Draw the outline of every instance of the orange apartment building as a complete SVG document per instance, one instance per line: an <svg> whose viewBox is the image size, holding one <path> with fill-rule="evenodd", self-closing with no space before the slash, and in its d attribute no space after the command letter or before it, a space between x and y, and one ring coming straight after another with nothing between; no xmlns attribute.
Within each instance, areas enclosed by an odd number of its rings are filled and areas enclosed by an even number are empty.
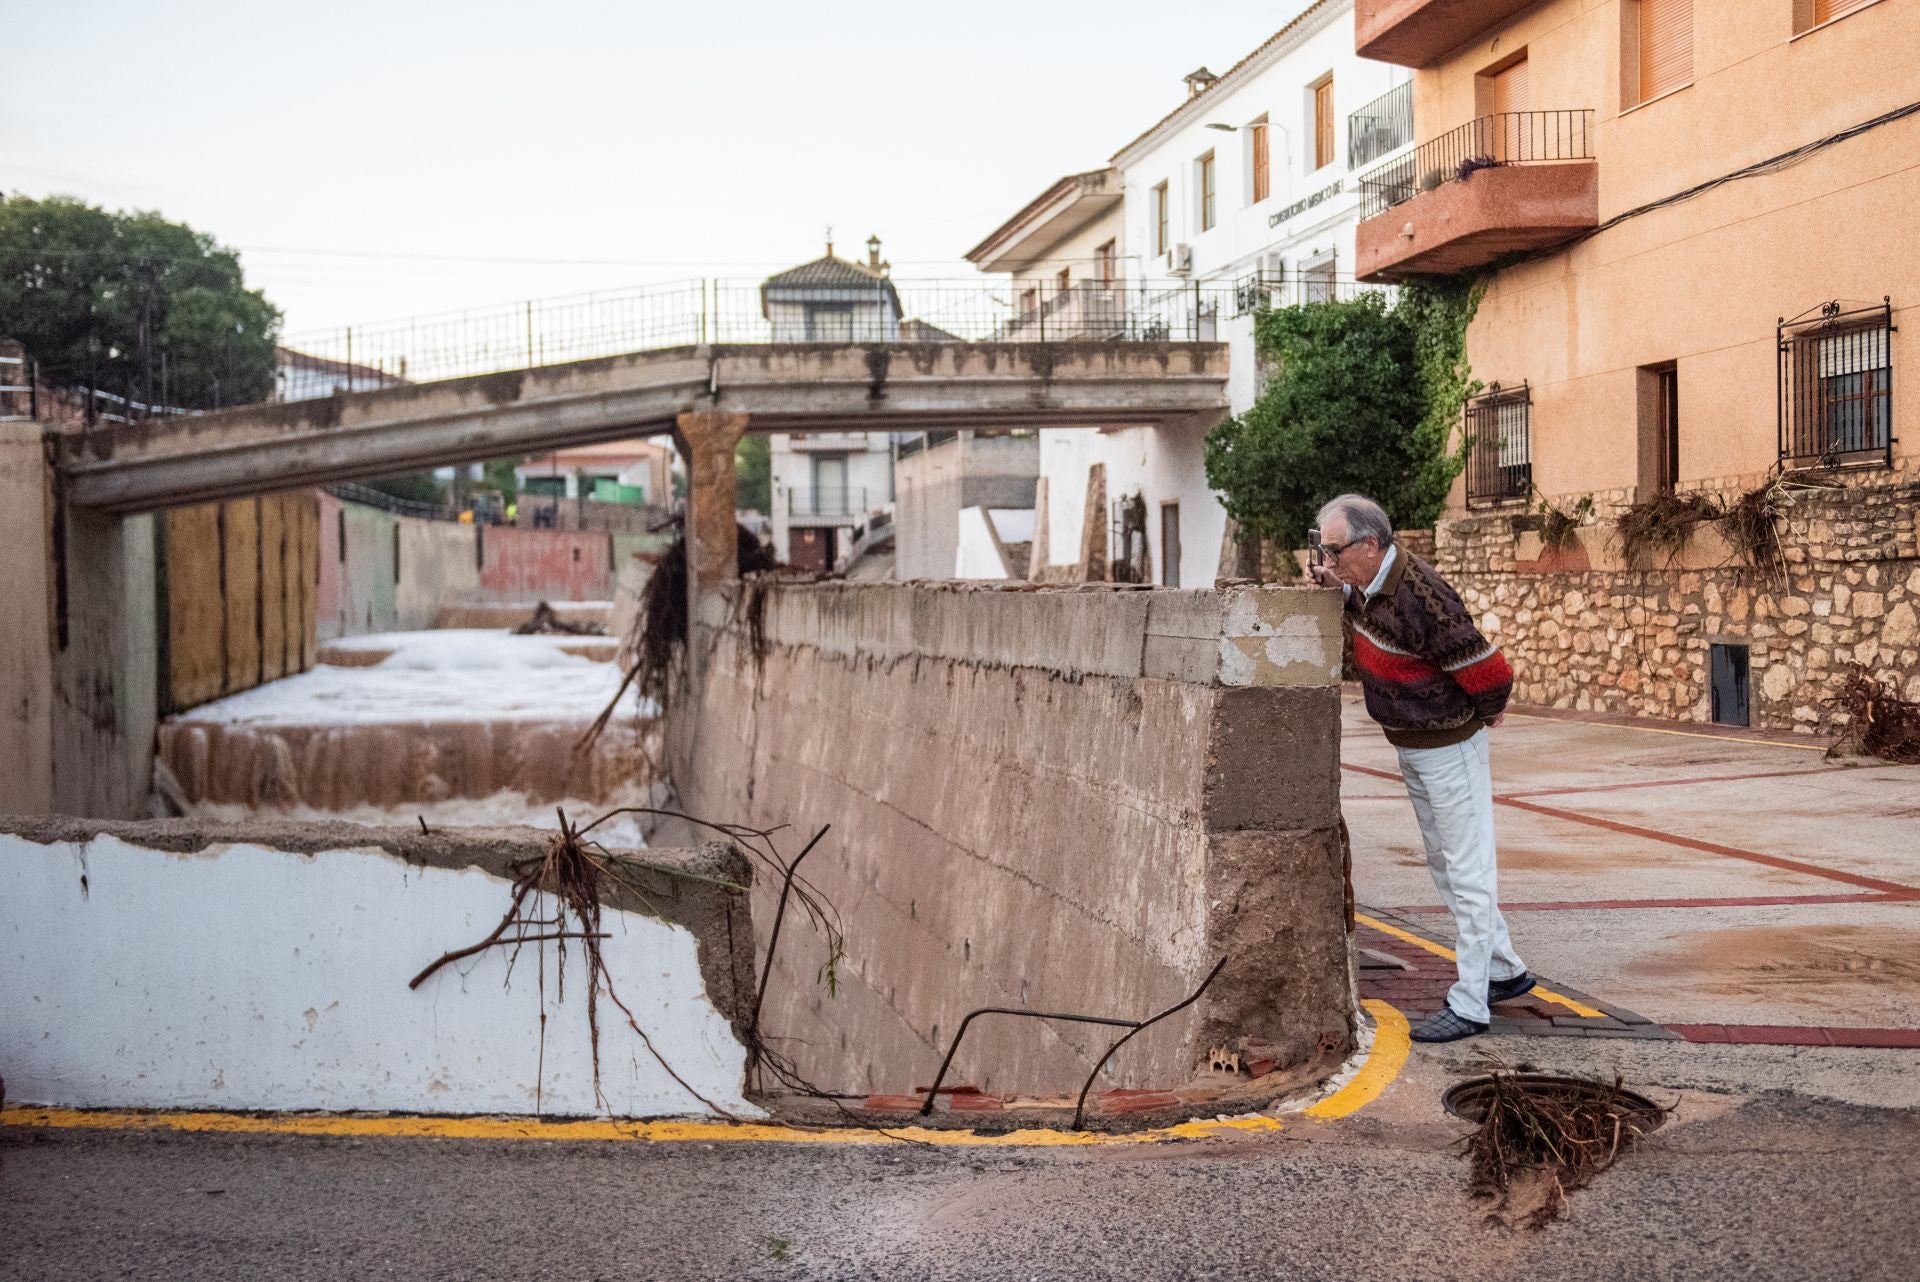
<svg viewBox="0 0 1920 1282"><path fill-rule="evenodd" d="M1920 698L1920 422L1910 379L1920 375L1920 326L1909 318L1920 288L1920 0L1357 0L1354 37L1360 55L1413 67L1417 149L1368 186L1357 236L1357 273L1377 282L1471 273L1486 289L1468 332L1468 359L1486 390L1467 406L1468 463L1438 530L1438 560L1518 661L1521 698L1542 704L1819 732L1845 721L1835 696L1853 663ZM1710 523L1677 555L1625 561L1612 518L1662 491L1738 496L1782 472L1839 488L1801 493L1782 523L1786 573L1756 572ZM1569 547L1542 547L1535 506L1542 497L1567 510L1591 495L1597 514Z"/></svg>

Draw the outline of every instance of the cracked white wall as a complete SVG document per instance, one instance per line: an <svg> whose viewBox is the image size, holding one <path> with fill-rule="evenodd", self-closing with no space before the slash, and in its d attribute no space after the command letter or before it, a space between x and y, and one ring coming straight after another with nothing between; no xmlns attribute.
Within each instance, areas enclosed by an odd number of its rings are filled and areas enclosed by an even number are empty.
<svg viewBox="0 0 1920 1282"><path fill-rule="evenodd" d="M527 1114L539 1103L548 1114L597 1114L586 1020L584 955L577 940L568 943L565 1000L560 1000L556 945L526 945L508 977L509 950L496 948L444 968L413 992L407 982L441 953L484 939L508 906L510 884L481 870L413 866L377 848L304 855L233 843L186 855L156 852L109 837L44 845L0 833L0 1068L10 1101L74 1106ZM704 992L692 933L638 913L606 911L604 956L622 998L675 1071L710 1101L736 1114L759 1115L742 1097L745 1050ZM608 1112L631 1117L706 1113L651 1057L611 1002L600 1001L602 1087ZM543 1068L539 1042L539 978L544 958L548 1017Z"/></svg>

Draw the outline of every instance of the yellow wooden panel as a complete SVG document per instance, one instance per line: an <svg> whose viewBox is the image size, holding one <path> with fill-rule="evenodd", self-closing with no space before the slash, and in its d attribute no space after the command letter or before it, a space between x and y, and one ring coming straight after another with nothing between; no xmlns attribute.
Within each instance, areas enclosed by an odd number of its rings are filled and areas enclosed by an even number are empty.
<svg viewBox="0 0 1920 1282"><path fill-rule="evenodd" d="M223 687L225 610L221 576L221 546L219 504L209 504L170 510L165 515L167 663L167 706L173 709L185 709L219 696Z"/></svg>
<svg viewBox="0 0 1920 1282"><path fill-rule="evenodd" d="M223 689L229 693L250 689L260 682L260 582L259 499L244 499L223 504L224 588L226 629L224 652L225 660Z"/></svg>
<svg viewBox="0 0 1920 1282"><path fill-rule="evenodd" d="M260 576L260 680L271 681L288 673L286 636L291 615L289 604L290 585L286 573L285 543L287 536L285 496L277 495L261 499L259 508Z"/></svg>

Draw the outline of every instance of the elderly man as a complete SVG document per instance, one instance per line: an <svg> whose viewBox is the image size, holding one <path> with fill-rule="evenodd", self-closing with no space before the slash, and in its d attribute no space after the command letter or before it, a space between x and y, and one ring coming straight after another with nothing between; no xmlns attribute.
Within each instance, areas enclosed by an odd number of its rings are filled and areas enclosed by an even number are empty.
<svg viewBox="0 0 1920 1282"><path fill-rule="evenodd" d="M1347 597L1345 614L1368 712L1395 747L1438 892L1455 919L1458 980L1448 992L1447 1004L1413 1029L1415 1041L1447 1042L1485 1032L1489 1026L1489 1005L1527 993L1535 983L1513 948L1505 919L1499 910L1488 729L1503 722L1513 673L1500 653L1482 636L1458 595L1430 566L1395 546L1391 522L1379 503L1350 493L1330 501L1320 512L1320 582L1342 585Z"/></svg>

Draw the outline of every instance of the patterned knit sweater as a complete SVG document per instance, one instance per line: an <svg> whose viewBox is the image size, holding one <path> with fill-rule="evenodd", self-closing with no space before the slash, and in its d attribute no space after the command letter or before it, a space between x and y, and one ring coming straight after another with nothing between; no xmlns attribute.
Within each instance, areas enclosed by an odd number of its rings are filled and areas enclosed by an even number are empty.
<svg viewBox="0 0 1920 1282"><path fill-rule="evenodd" d="M1369 715L1383 726L1387 740L1399 747L1432 748L1466 741L1505 709L1512 688L1512 672L1505 658L1483 637L1459 596L1434 569L1402 548L1379 592L1369 599L1356 589L1348 594L1346 616L1352 630L1354 656Z"/></svg>

